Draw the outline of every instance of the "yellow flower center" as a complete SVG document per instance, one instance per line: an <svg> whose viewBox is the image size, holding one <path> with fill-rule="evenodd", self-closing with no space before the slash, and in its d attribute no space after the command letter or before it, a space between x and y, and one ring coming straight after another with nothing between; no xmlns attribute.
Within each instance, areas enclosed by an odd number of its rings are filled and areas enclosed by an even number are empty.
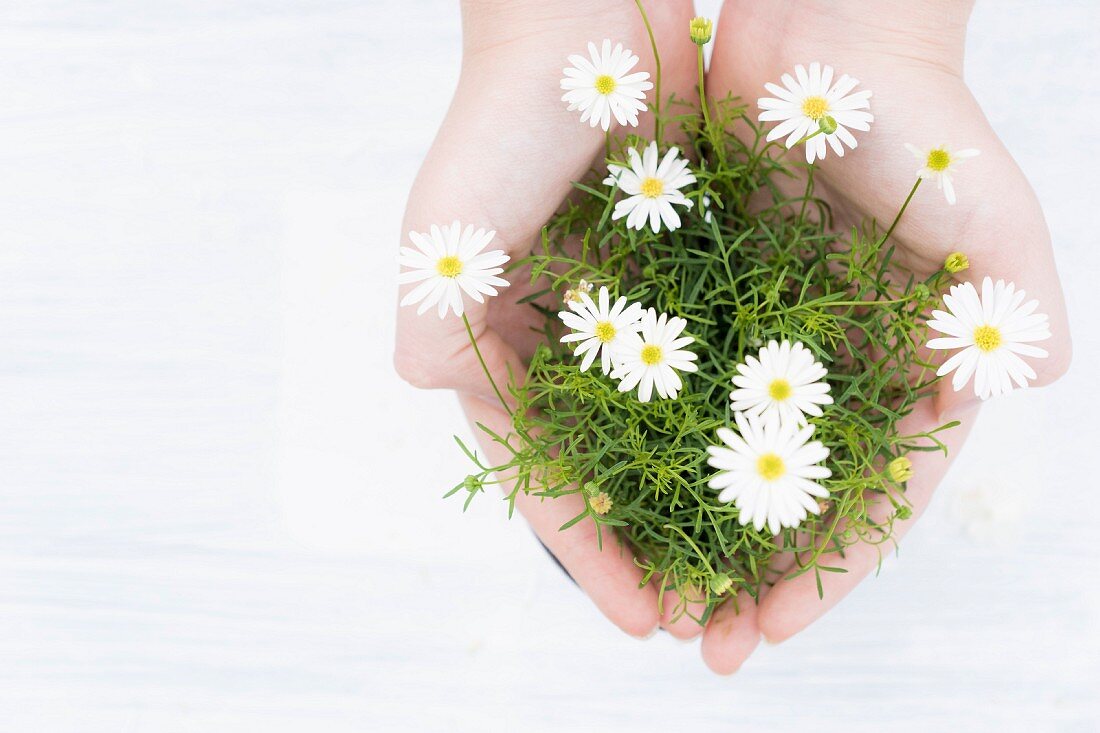
<svg viewBox="0 0 1100 733"><path fill-rule="evenodd" d="M613 324L608 321L601 321L596 324L594 331L596 337L603 343L609 343L616 337L616 330Z"/></svg>
<svg viewBox="0 0 1100 733"><path fill-rule="evenodd" d="M768 387L769 396L776 401L782 401L788 399L792 393L792 389L788 381L781 379L775 379Z"/></svg>
<svg viewBox="0 0 1100 733"><path fill-rule="evenodd" d="M820 120L830 110L826 99L820 96L810 96L805 99L802 104L802 113L814 121Z"/></svg>
<svg viewBox="0 0 1100 733"><path fill-rule="evenodd" d="M767 481L773 481L784 475L785 471L785 465L781 457L774 453L767 453L760 456L757 460L756 467L759 475Z"/></svg>
<svg viewBox="0 0 1100 733"><path fill-rule="evenodd" d="M975 344L982 352L991 352L997 349L1002 343L1002 337L1000 331L996 327L988 325L982 325L975 329L973 335Z"/></svg>
<svg viewBox="0 0 1100 733"><path fill-rule="evenodd" d="M928 153L926 165L930 170L937 172L941 172L947 169L951 162L950 154L945 149L933 149Z"/></svg>
<svg viewBox="0 0 1100 733"><path fill-rule="evenodd" d="M663 183L660 179L653 177L647 177L642 180L640 186L640 191L642 195L648 198L655 198L661 195L663 191Z"/></svg>
<svg viewBox="0 0 1100 733"><path fill-rule="evenodd" d="M645 365L650 366L657 364L662 360L662 350L659 346L652 344L647 344L641 349L640 358Z"/></svg>
<svg viewBox="0 0 1100 733"><path fill-rule="evenodd" d="M454 278L461 274L463 267L462 261L456 255L448 255L441 258L437 261L436 268L439 275L449 278Z"/></svg>
<svg viewBox="0 0 1100 733"><path fill-rule="evenodd" d="M596 77L594 84L596 91L601 94L606 95L614 91L616 87L616 81L612 76L604 74Z"/></svg>

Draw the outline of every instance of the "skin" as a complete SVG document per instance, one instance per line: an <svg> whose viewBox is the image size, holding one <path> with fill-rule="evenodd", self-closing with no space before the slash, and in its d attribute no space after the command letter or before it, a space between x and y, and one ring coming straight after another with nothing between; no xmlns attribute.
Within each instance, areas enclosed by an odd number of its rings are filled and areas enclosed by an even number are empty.
<svg viewBox="0 0 1100 733"><path fill-rule="evenodd" d="M977 282L986 275L1015 281L1050 317L1049 359L1031 361L1043 386L1067 370L1071 351L1063 299L1043 213L1028 182L992 130L962 78L963 45L971 3L958 0L852 0L845 2L727 0L716 28L716 46L706 85L711 98L731 93L750 101L765 95L763 84L815 59L861 79L860 89L872 89L873 130L858 136L859 147L839 159L831 150L815 175L818 194L832 205L839 230L868 216L889 223L911 187L918 164L902 143L978 148L982 155L963 163L956 178L958 205L950 207L930 181L922 185L895 233L899 262L922 278L939 268L949 252L965 250L972 264L965 278ZM627 1L466 0L462 5L464 44L461 77L451 106L410 193L402 232L457 220L497 230L494 246L522 258L570 188L602 155L604 131L578 123L579 113L566 111L558 84L568 53L582 53L590 39L621 41L642 58L637 69L655 71L649 42L635 5ZM715 613L705 631L687 617L672 619L676 598L666 594L663 614L658 611L654 583L638 588L641 576L628 551L619 551L612 537L605 537L605 552L597 551L593 524L584 521L561 533L557 528L584 509L575 495L547 502L521 495L516 505L533 529L605 615L627 633L643 638L661 626L680 639L702 635L701 654L710 668L725 675L736 671L763 637L774 644L799 632L836 604L879 563L880 548L861 544L829 562L849 572L823 574L824 598L819 600L813 574L780 580L756 603L743 595L737 614L728 602ZM415 308L399 308L395 367L415 387L456 390L472 426L479 422L504 435L509 429L509 419L491 391L459 319L415 315ZM509 371L520 375L537 339L528 329L539 318L529 307L513 305L525 292L523 273L512 273L508 292L483 306L466 300L473 330L497 384L508 384ZM687 36L691 2L647 2L662 61L662 94L696 99L696 49ZM953 459L977 416L978 402L970 389L955 393L946 381L936 396L920 404L901 424L902 433L923 432L955 418L963 423L945 439ZM906 490L915 512L897 527L899 538L920 515L951 462L938 453L911 454L916 474ZM502 446L482 441L489 461L505 462ZM643 114L639 134L652 137L652 119ZM780 555L775 569L790 568L794 558Z"/></svg>

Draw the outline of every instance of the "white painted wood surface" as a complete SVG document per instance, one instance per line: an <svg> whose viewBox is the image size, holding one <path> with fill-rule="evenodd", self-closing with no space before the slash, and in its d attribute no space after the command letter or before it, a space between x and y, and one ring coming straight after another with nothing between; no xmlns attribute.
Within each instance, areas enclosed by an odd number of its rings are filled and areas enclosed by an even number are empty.
<svg viewBox="0 0 1100 733"><path fill-rule="evenodd" d="M390 372L393 254L404 196L456 81L458 10L449 0L9 1L0 4L0 731L24 732L729 730L1097 730L1098 622L1095 511L1097 327L1096 165L1100 159L1097 6L1090 2L980 2L972 24L968 74L988 113L1040 193L1054 234L1077 335L1076 369L1056 388L1018 395L991 406L931 510L887 569L805 634L779 647L761 648L737 678L719 680L705 671L694 647L662 637L639 643L614 631L543 556L521 521L506 522L501 504L484 499L465 516L439 496L465 469L448 436L463 427L453 397L405 388ZM963 498L977 488L1013 498L1023 518L1001 511L979 524Z"/></svg>

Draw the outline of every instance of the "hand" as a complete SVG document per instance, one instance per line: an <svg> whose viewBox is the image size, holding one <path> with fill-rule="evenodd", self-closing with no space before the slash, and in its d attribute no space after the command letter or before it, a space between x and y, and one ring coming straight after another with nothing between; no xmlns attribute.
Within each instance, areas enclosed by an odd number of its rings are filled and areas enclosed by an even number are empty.
<svg viewBox="0 0 1100 733"><path fill-rule="evenodd" d="M978 283L985 276L1013 281L1049 315L1052 338L1042 344L1051 356L1028 362L1038 371L1038 385L1051 383L1066 371L1071 357L1068 324L1046 224L1032 189L989 125L962 78L963 45L971 3L967 0L821 2L727 0L721 16L707 89L709 97L739 96L754 109L757 97L768 96L763 86L799 64L820 61L861 80L860 89L872 89L871 110L876 117L870 132L858 136L859 146L839 159L831 149L815 173L816 193L831 205L839 233L870 216L885 224L892 220L913 183L919 164L903 145L908 142L925 148L943 144L982 151L958 170L958 204L950 207L929 180L922 184L894 234L898 263L922 279L940 268L949 252L964 251L972 263L964 278ZM744 602L737 616L729 603L717 610L704 635L703 656L715 671L729 673L737 669L761 635L773 643L786 639L825 613L876 567L884 548L856 544L842 557L830 556L829 565L845 568L848 573L823 573L824 598L819 599L813 573L779 580L758 603ZM936 397L921 404L899 425L902 434L920 433L957 418L963 425L944 434L950 457L937 453L910 454L916 472L905 493L915 509L911 519L895 524L899 538L921 513L975 420L978 405L970 385L956 393L946 378ZM774 567L782 574L794 564L792 556L781 556ZM893 511L889 503L881 502L879 520ZM803 155L801 148L785 154Z"/></svg>
<svg viewBox="0 0 1100 733"><path fill-rule="evenodd" d="M635 70L654 70L649 40L636 6L630 2L510 0L463 2L464 52L459 84L446 118L416 180L407 205L402 234L457 220L498 232L489 249L502 248L515 259L527 255L541 228L572 189L604 152L604 131L579 122L580 113L567 111L559 84L569 53L584 54L588 42L607 38L623 43L642 58ZM515 503L539 537L610 620L632 635L645 636L658 625L657 594L652 585L639 589L641 576L629 552L617 553L613 539L599 552L592 522L582 522L561 533L559 527L584 509L582 498L573 495L549 501L521 494ZM395 366L402 376L417 387L455 389L471 423L481 422L503 436L510 432L509 417L495 397L469 343L460 318L440 319L431 311L418 317L412 307L399 309ZM524 273L510 274L511 287L484 306L467 301L470 322L493 378L503 389L509 382L509 371L520 377L538 340L530 329L540 316L529 307L514 304L526 293ZM662 60L662 96L695 97L696 51L688 36L690 1L646 3ZM507 462L501 446L483 439L483 449L492 464ZM668 626L681 636L700 632L694 621L684 618ZM652 136L652 119L642 115L640 134ZM671 610L677 601L666 596L665 605ZM612 134L625 135L626 131L612 127Z"/></svg>

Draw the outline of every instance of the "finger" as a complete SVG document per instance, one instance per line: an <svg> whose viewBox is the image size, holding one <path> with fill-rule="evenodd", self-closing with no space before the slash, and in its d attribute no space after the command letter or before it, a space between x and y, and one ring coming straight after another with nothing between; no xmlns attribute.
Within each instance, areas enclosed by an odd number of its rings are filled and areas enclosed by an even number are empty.
<svg viewBox="0 0 1100 733"><path fill-rule="evenodd" d="M1037 312L1047 314L1051 338L1033 344L1049 353L1046 358L1025 357L1024 361L1034 370L1036 377L1028 386L1045 386L1057 380L1067 371L1072 357L1072 347L1063 292L1056 268L1050 236L1039 202L1020 170L982 117L972 135L982 150L981 156L966 161L967 182L981 202L971 207L955 238L945 239L953 245L946 248L965 252L971 267L955 276L959 282L970 281L981 292L984 277L1014 283L1018 290L1026 291L1025 301L1038 300ZM947 376L940 382L935 403L940 420L949 421L975 408L981 401L975 392L975 378L955 389L951 377ZM942 364L953 352L936 353L935 361Z"/></svg>
<svg viewBox="0 0 1100 733"><path fill-rule="evenodd" d="M758 602L743 589L735 598L724 603L715 610L703 634L701 649L702 657L709 668L718 674L727 675L735 673L756 648L761 637L758 625Z"/></svg>
<svg viewBox="0 0 1100 733"><path fill-rule="evenodd" d="M656 589L651 585L641 587L643 572L634 564L632 551L627 547L620 547L616 534L609 529L603 533L603 551L599 549L596 524L586 519L561 532L559 528L586 508L580 495L569 495L551 499L541 499L521 491L516 498L516 507L525 518L541 541L604 614L625 632L637 637L645 637L655 629L659 620ZM509 462L511 455L508 449L489 439L476 423L481 423L500 435L506 435L511 427L509 418L498 406L464 394L460 398L472 428L477 434L490 463L497 465ZM514 474L498 476L506 490L510 490Z"/></svg>
<svg viewBox="0 0 1100 733"><path fill-rule="evenodd" d="M712 670L720 674L732 674L739 668L756 647L761 635L758 622L759 604L770 591L772 583L780 579L795 565L794 553L784 551L784 535L775 537L781 550L771 558L758 591L758 597L754 598L745 591L741 591L734 601L728 601L716 610L709 621L703 638L702 649L704 660ZM805 544L808 540L800 537L799 542Z"/></svg>
<svg viewBox="0 0 1100 733"><path fill-rule="evenodd" d="M893 549L893 544L875 545L860 541L846 548L844 555L829 554L822 557L822 564L841 569L846 572L821 572L820 577L822 596L818 592L818 579L812 570L792 578L789 574L775 584L761 603L758 620L759 627L765 639L775 644L799 632L834 606L874 569L878 567L884 555ZM893 527L893 543L901 539L927 506L934 491L969 432L977 415L977 410L961 416L961 425L939 435L949 450L946 457L940 452L910 452L908 456L913 464L914 476L907 484L904 496L912 504L913 516L903 521L895 520ZM917 404L913 411L898 424L902 435L920 433L935 429L942 424L931 401L926 400ZM885 522L895 510L889 500L880 499L869 512L875 522Z"/></svg>
<svg viewBox="0 0 1100 733"><path fill-rule="evenodd" d="M699 622L706 610L705 595L698 589L691 586L679 589L666 589L660 599L661 611L660 626L677 639L689 640L703 633L703 627Z"/></svg>

